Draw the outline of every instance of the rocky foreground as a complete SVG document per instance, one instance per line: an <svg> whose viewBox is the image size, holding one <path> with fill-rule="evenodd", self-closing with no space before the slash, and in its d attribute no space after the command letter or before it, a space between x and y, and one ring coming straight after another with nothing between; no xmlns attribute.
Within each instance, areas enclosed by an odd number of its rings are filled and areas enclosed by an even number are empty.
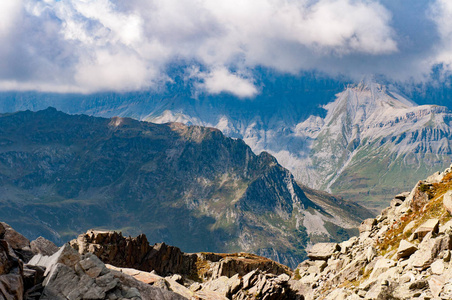
<svg viewBox="0 0 452 300"><path fill-rule="evenodd" d="M333 243L316 244L307 252L310 259L300 264L294 272L294 277L297 281L295 288L307 299L452 299L452 265L451 261L452 239L452 179L451 166L442 173L437 173L422 181L418 182L412 191L399 194L391 201L391 206L385 209L375 218L365 220L360 227L360 235L339 244Z"/></svg>
<svg viewBox="0 0 452 300"><path fill-rule="evenodd" d="M180 249L162 243L151 246L143 234L135 238L125 237L116 232L89 231L59 248L49 241L42 238L30 242L5 223L0 223L0 299L129 299L133 300L158 299L172 300L189 299L304 299L301 295L291 288L292 269L266 258L246 253L227 254L207 253L185 254Z"/></svg>
<svg viewBox="0 0 452 300"><path fill-rule="evenodd" d="M302 262L294 271L283 265L266 258L246 253L225 254L217 253L184 253L178 248L163 243L150 245L145 235L125 237L119 232L91 230L59 248L43 237L31 242L4 223L0 223L0 299L189 299L386 299L452 299L452 166L441 173L437 173L416 184L412 191L396 195L388 208L384 209L379 216L363 221L360 227L360 235L340 243L323 243L312 246L308 251L309 260Z"/></svg>

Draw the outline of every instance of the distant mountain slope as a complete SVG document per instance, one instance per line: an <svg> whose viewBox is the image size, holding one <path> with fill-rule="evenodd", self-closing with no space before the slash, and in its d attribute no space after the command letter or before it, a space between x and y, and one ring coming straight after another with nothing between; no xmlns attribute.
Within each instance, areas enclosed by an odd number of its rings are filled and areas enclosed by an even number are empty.
<svg viewBox="0 0 452 300"><path fill-rule="evenodd" d="M323 106L327 114L313 115L299 123L293 124L294 118L273 115L271 123L266 123L259 114L252 121L246 122L232 119L225 115L218 116L218 123L206 123L202 117L196 119L181 113L172 113L178 109L168 110L160 116L147 117L147 120L158 122L177 120L187 123L203 124L217 127L229 136L240 136L256 152L267 151L276 157L281 164L289 169L300 182L309 186L338 194L378 210L387 205L392 195L402 188L408 188L419 179L433 172L444 168L451 162L452 154L450 143L451 137L452 113L445 107L430 105L418 106L392 88L376 83L370 79L356 85L350 85L342 92L336 95L335 100Z"/></svg>
<svg viewBox="0 0 452 300"><path fill-rule="evenodd" d="M361 203L377 198L383 199L399 187L405 187L410 183L416 182L419 174L426 175L449 164L452 156L451 139L452 113L445 107L425 105L419 106L387 87L373 82L348 88L337 96L335 101L325 106L327 113L325 118L313 117L297 125L296 135L309 140L311 145L309 157L306 161L306 166L300 177L315 187L336 192L354 198L361 197ZM386 203L382 201L373 203L378 207ZM314 177L308 172L312 169L316 170Z"/></svg>
<svg viewBox="0 0 452 300"><path fill-rule="evenodd" d="M334 198L314 197L308 198L289 172L278 164L275 158L265 152L257 156L242 140L227 138L217 129L173 123L161 125L124 118L105 119L80 115L68 115L50 108L36 113L29 111L0 115L0 218L15 226L31 238L43 235L57 242L66 241L74 237L82 229L110 227L130 235L145 232L152 242L164 241L179 246L185 251L250 251L273 258L292 266L305 256L304 248L311 242L343 239L355 232L360 220L371 215L368 211L352 203L332 208L327 202ZM350 206L356 210L347 211Z"/></svg>
<svg viewBox="0 0 452 300"><path fill-rule="evenodd" d="M290 77L280 78L263 75L265 85L262 94L255 99L242 100L223 94L208 97L204 95L192 95L190 84L180 78L164 92L156 93L139 92L120 94L66 95L31 93L18 93L0 94L0 111L19 109L30 109L34 110L53 105L68 113L82 113L104 117L121 116L158 123L179 122L190 125L198 125L219 128L226 136L243 139L256 154L265 151L276 157L279 163L291 171L296 180L313 188L329 191L378 210L386 206L392 195L402 188L410 188L417 180L445 167L451 162L452 154L449 147L451 119L451 113L447 108L433 105L417 105L405 97L394 88L376 83L372 80L364 80L361 84L345 86L337 82L307 76L297 81Z"/></svg>

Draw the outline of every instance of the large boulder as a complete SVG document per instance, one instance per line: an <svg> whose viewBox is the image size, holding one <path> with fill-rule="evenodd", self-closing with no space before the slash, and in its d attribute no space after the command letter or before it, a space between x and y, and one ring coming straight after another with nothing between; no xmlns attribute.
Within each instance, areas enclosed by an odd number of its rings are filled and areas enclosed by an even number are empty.
<svg viewBox="0 0 452 300"><path fill-rule="evenodd" d="M412 266L422 270L428 267L437 259L439 254L446 250L450 250L452 247L452 240L451 236L447 235L441 235L435 238L427 238L431 235L428 235L419 245L419 250L412 255L409 260Z"/></svg>
<svg viewBox="0 0 452 300"><path fill-rule="evenodd" d="M452 190L447 192L446 192L443 197L443 205L446 210L452 215Z"/></svg>
<svg viewBox="0 0 452 300"><path fill-rule="evenodd" d="M29 240L21 234L17 232L10 226L4 222L0 222L0 239L4 239L10 246L15 252L19 258L25 262L26 262L34 255L31 251L30 244Z"/></svg>
<svg viewBox="0 0 452 300"><path fill-rule="evenodd" d="M142 288L146 295L152 295L152 297L143 296L140 291L136 286L140 286L136 279L130 278L121 280L117 274L112 273L98 257L91 253L87 253L82 255L67 244L66 244L51 256L46 256L39 254L32 258L29 263L30 265L46 267L46 277L42 284L44 287L42 295L39 299L49 300L78 299L131 299L135 300L144 299L186 299L172 292L166 293L155 287L151 289ZM152 298L161 294L162 298Z"/></svg>
<svg viewBox="0 0 452 300"><path fill-rule="evenodd" d="M307 251L307 255L310 259L315 260L328 260L335 252L340 251L340 246L336 243L320 243L316 244L311 248Z"/></svg>
<svg viewBox="0 0 452 300"><path fill-rule="evenodd" d="M370 218L363 220L359 227L359 232L361 233L369 231L371 231L376 224L378 222L373 218Z"/></svg>
<svg viewBox="0 0 452 300"><path fill-rule="evenodd" d="M429 197L425 190L429 188L429 185L421 181L419 181L413 189L409 196L407 197L407 201L409 201L410 206L411 210L416 212L422 209L429 200Z"/></svg>
<svg viewBox="0 0 452 300"><path fill-rule="evenodd" d="M421 240L429 233L435 234L438 233L439 229L439 220L437 219L429 219L417 228L414 233L414 237L420 240Z"/></svg>
<svg viewBox="0 0 452 300"><path fill-rule="evenodd" d="M30 242L30 248L34 255L39 254L45 255L46 256L50 256L57 252L59 249L54 243L42 237L38 237L37 239Z"/></svg>
<svg viewBox="0 0 452 300"><path fill-rule="evenodd" d="M401 240L397 252L397 259L408 257L418 250L417 246L405 240Z"/></svg>

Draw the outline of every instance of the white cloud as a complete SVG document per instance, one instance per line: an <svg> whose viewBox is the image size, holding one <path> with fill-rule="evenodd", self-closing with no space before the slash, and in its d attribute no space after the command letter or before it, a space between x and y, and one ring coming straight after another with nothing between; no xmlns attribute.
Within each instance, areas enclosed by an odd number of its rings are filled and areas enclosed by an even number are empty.
<svg viewBox="0 0 452 300"><path fill-rule="evenodd" d="M22 7L23 4L21 0L16 0L12 1L0 1L0 37L6 35L14 30L13 27L18 25L18 19L21 13Z"/></svg>
<svg viewBox="0 0 452 300"><path fill-rule="evenodd" d="M258 92L252 81L248 78L244 77L239 74L234 74L228 71L226 68L222 67L223 68L217 68L209 73L200 73L196 74L198 77L203 79L203 83L200 84L200 87L206 90L210 94L218 94L224 92L232 94L240 98L247 98L254 97Z"/></svg>
<svg viewBox="0 0 452 300"><path fill-rule="evenodd" d="M392 12L380 3L388 0L161 0L64 0L17 0L0 2L0 44L9 46L0 50L0 89L6 89L13 82L22 89L41 84L40 89L61 90L61 86L86 92L109 90L125 91L153 87L166 81L165 67L175 60L201 63L211 73L199 73L199 78L204 81L203 90L209 93L227 92L244 97L251 97L258 93L251 77L242 75L257 66L269 67L284 72L296 73L305 70L317 69L332 73L359 74L375 70L380 73L401 77L409 75L413 69L397 72L406 69L399 66L424 64L419 70L425 70L426 60L414 61L420 57L415 55L403 58L411 37L400 37L393 23ZM438 22L438 29L444 33L443 41L450 40L450 25L444 22ZM440 4L451 8L448 0L436 0ZM448 58L448 52L444 49L443 56Z"/></svg>
<svg viewBox="0 0 452 300"><path fill-rule="evenodd" d="M431 19L436 23L438 31L440 37L440 41L437 46L436 44L437 54L433 57L434 63L444 63L447 70L452 71L452 2L449 0L437 0L432 4L431 11L432 9Z"/></svg>

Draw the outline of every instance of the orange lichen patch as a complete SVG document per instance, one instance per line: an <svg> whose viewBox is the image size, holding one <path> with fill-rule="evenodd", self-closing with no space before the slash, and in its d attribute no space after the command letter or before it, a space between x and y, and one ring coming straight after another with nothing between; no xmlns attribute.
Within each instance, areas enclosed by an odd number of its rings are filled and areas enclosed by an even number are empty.
<svg viewBox="0 0 452 300"><path fill-rule="evenodd" d="M210 265L209 261L203 259L199 257L198 257L196 262L195 264L196 270L196 274L192 274L194 275L190 278L196 281L202 281L202 279L206 277L205 275L209 273L210 269Z"/></svg>
<svg viewBox="0 0 452 300"><path fill-rule="evenodd" d="M420 211L416 212L410 211L406 214L402 216L399 222L395 222L385 235L383 241L377 244L378 249L384 254L389 248L396 249L402 239L407 239L417 227L429 219L438 219L442 225L451 219L451 215L446 210L443 205L443 195L448 191L452 189L452 173L448 173L440 183L435 183L428 187L424 186L420 186L429 196L430 200ZM403 232L406 225L413 221L415 222L415 226L404 234Z"/></svg>

